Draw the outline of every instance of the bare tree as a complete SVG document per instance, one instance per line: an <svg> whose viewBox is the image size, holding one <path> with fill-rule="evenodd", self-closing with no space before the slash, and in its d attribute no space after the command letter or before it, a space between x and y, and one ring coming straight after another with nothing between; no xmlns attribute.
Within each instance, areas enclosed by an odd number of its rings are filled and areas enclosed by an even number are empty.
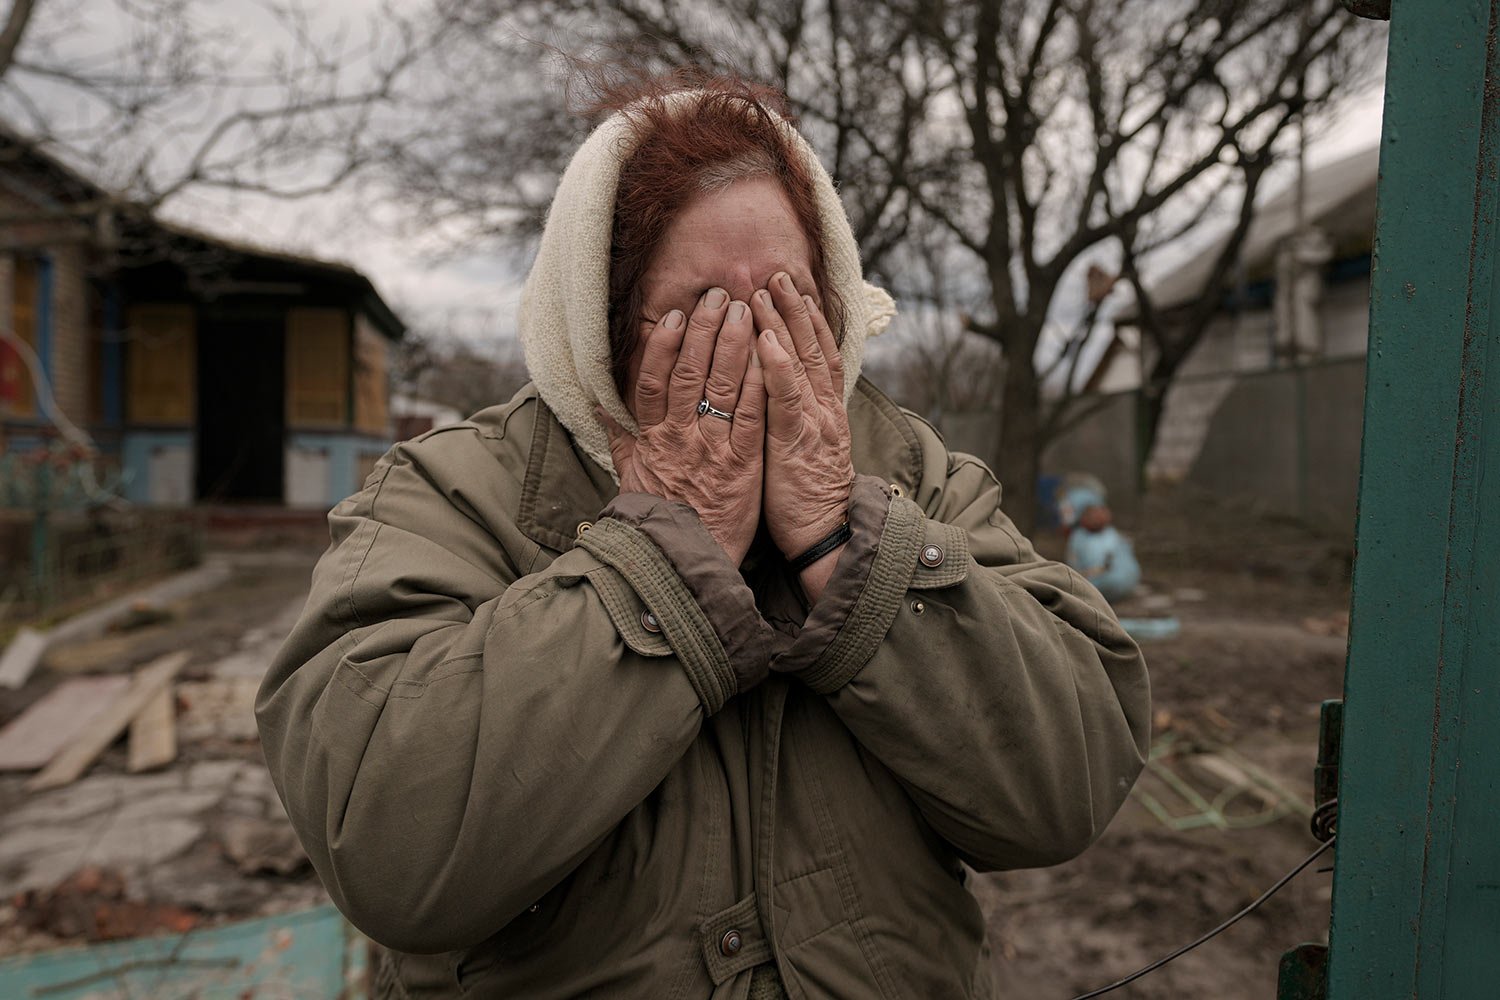
<svg viewBox="0 0 1500 1000"><path fill-rule="evenodd" d="M8 223L75 220L88 223L108 238L120 233L111 217L140 218L191 192L232 191L294 200L325 194L360 178L400 131L387 126L398 118L419 66L443 44L443 24L417 23L392 3L354 25L333 22L296 0L256 0L229 11L190 0L12 0L0 32L0 127L12 156L43 152L96 185L94 197L47 200L0 220Z"/></svg>
<svg viewBox="0 0 1500 1000"><path fill-rule="evenodd" d="M451 309L414 313L411 327L403 338L392 366L392 385L397 394L451 406L466 415L508 400L530 380L519 341L496 333L506 325L490 310Z"/></svg>
<svg viewBox="0 0 1500 1000"><path fill-rule="evenodd" d="M935 224L964 259L960 266L980 295L968 329L999 344L1005 357L998 470L1017 498L1029 498L1045 436L1065 421L1047 416L1039 357L1044 330L1075 327L1079 318L1052 315L1063 277L1104 250L1133 261L1184 220L1197 220L1260 161L1276 156L1291 122L1322 113L1363 72L1377 38L1334 0L891 0L855 4L845 0L710 0L672 5L648 0L484 0L460 4L439 2L434 16L465 25L445 65L451 81L424 134L400 145L393 174L414 192L432 218L453 220L468 240L510 239L536 231L558 170L587 123L564 124L565 88L529 86L548 50L619 57L645 68L686 64L738 72L782 86L838 182L869 271L879 280L910 289L908 244L916 231ZM1024 499L1011 514L1027 526L1034 515Z"/></svg>
<svg viewBox="0 0 1500 1000"><path fill-rule="evenodd" d="M983 300L982 289L963 268L962 253L930 219L913 219L903 241L890 252L891 289L905 305L882 341L873 345L865 369L900 402L941 426L958 416L980 417L994 408L1005 363L997 344L970 330L971 315Z"/></svg>
<svg viewBox="0 0 1500 1000"><path fill-rule="evenodd" d="M1242 183L1238 186L1230 230L1214 252L1208 274L1198 295L1189 304L1166 315L1158 308L1142 276L1141 258L1151 252L1149 244L1134 230L1122 236L1121 275L1133 291L1136 328L1141 332L1143 352L1151 359L1143 380L1138 455L1143 467L1154 447L1163 415L1167 390L1195 346L1200 342L1223 307L1223 295L1239 263L1241 254L1256 214L1256 200L1273 157L1269 149L1251 151L1241 162Z"/></svg>

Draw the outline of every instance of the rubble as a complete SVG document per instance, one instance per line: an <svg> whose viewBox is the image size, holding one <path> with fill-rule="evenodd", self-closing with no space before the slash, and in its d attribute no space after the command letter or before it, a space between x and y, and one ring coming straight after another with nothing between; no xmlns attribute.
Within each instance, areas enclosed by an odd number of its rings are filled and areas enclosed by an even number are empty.
<svg viewBox="0 0 1500 1000"><path fill-rule="evenodd" d="M59 938L80 939L91 942L118 940L166 932L183 933L196 927L202 920L201 914L180 906L128 898L126 881L118 871L87 865L48 890L27 890L11 900L18 924L28 931Z"/></svg>
<svg viewBox="0 0 1500 1000"><path fill-rule="evenodd" d="M0 721L15 724L52 698L77 706L78 692L97 684L105 701L117 706L134 690L127 667L175 649L186 662L169 686L158 685L154 695L135 698L158 715L137 711L126 724L100 727L98 717L65 738L52 727L73 713L45 710L19 744L33 748L31 768L56 757L56 746L38 746L36 732L46 732L53 744L77 744L81 730L99 744L106 730L114 731L78 779L61 787L27 791L23 775L0 775L0 956L43 951L69 943L98 942L191 930L193 941L225 922L302 911L327 904L327 896L299 846L259 755L253 708L259 681L301 608L310 562L238 571L225 588L203 592L178 606L172 621L51 646L24 691L0 696ZM128 773L133 759L136 766L152 766L148 772ZM128 749L121 738L128 727L134 739Z"/></svg>
<svg viewBox="0 0 1500 1000"><path fill-rule="evenodd" d="M288 822L257 817L229 816L221 822L219 838L224 855L245 875L265 875L290 876L307 867L309 861Z"/></svg>

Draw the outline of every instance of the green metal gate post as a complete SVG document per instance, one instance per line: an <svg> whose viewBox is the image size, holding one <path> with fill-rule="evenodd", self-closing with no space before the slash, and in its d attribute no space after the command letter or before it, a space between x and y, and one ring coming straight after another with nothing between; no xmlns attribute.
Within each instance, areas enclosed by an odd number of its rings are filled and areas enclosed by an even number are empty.
<svg viewBox="0 0 1500 1000"><path fill-rule="evenodd" d="M1371 321L1331 939L1331 1000L1472 999L1500 997L1500 456L1500 53L1496 53L1500 0L1393 0Z"/></svg>

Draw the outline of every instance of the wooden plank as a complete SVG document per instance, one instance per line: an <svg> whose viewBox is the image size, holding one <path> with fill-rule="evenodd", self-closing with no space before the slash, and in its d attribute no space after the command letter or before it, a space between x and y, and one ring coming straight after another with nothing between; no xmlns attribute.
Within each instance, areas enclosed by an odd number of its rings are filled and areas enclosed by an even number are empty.
<svg viewBox="0 0 1500 1000"><path fill-rule="evenodd" d="M93 762L127 727L135 716L163 689L167 687L189 658L187 652L177 652L162 657L136 672L129 690L100 715L74 742L60 753L25 786L28 791L37 791L69 784L83 774Z"/></svg>
<svg viewBox="0 0 1500 1000"><path fill-rule="evenodd" d="M17 689L23 686L46 650L50 640L49 634L27 627L21 627L0 657L0 686Z"/></svg>
<svg viewBox="0 0 1500 1000"><path fill-rule="evenodd" d="M132 720L129 729L129 752L127 770L133 773L159 768L174 761L177 753L175 698L174 686L170 683L160 689Z"/></svg>
<svg viewBox="0 0 1500 1000"><path fill-rule="evenodd" d="M62 749L79 735L97 716L125 693L132 683L128 675L108 675L73 679L57 687L0 730L0 771L36 770L43 767Z"/></svg>
<svg viewBox="0 0 1500 1000"><path fill-rule="evenodd" d="M212 559L202 565L136 591L121 596L70 618L49 630L43 632L22 626L0 659L0 687L21 688L45 653L57 646L102 635L108 627L126 615L139 603L166 605L216 587L230 577L232 570L227 562Z"/></svg>

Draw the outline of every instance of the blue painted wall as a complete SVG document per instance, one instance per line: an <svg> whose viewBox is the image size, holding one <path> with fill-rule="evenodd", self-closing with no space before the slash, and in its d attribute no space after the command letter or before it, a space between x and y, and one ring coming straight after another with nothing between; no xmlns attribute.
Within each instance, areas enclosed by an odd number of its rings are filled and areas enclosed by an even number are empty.
<svg viewBox="0 0 1500 1000"><path fill-rule="evenodd" d="M300 489L304 507L330 507L361 488L362 457L382 455L391 445L390 440L380 437L324 432L289 432L286 437L287 501L291 502L296 490ZM154 494L151 473L151 456L165 449L181 451L185 457L187 493L179 502L189 504L196 501L192 491L196 444L192 430L130 430L123 435L120 458L125 479L124 494L133 503L150 504ZM292 454L297 451L316 452L322 457L322 482L314 484L304 481L293 483Z"/></svg>
<svg viewBox="0 0 1500 1000"><path fill-rule="evenodd" d="M123 488L126 499L134 503L146 504L151 502L152 493L150 479L151 457L157 449L182 449L186 454L189 494L193 480L193 466L195 462L195 437L191 430L165 430L157 431L131 430L123 436L121 448L121 461L124 480ZM192 503L194 498L190 495L183 502Z"/></svg>
<svg viewBox="0 0 1500 1000"><path fill-rule="evenodd" d="M329 507L357 491L363 486L360 472L362 455L383 454L393 443L384 437L340 433L291 431L287 436L287 498L290 503L295 489L302 486L307 493L320 497L318 506ZM294 484L291 457L293 451L321 452L326 459L326 480L319 489L314 489L312 484Z"/></svg>

